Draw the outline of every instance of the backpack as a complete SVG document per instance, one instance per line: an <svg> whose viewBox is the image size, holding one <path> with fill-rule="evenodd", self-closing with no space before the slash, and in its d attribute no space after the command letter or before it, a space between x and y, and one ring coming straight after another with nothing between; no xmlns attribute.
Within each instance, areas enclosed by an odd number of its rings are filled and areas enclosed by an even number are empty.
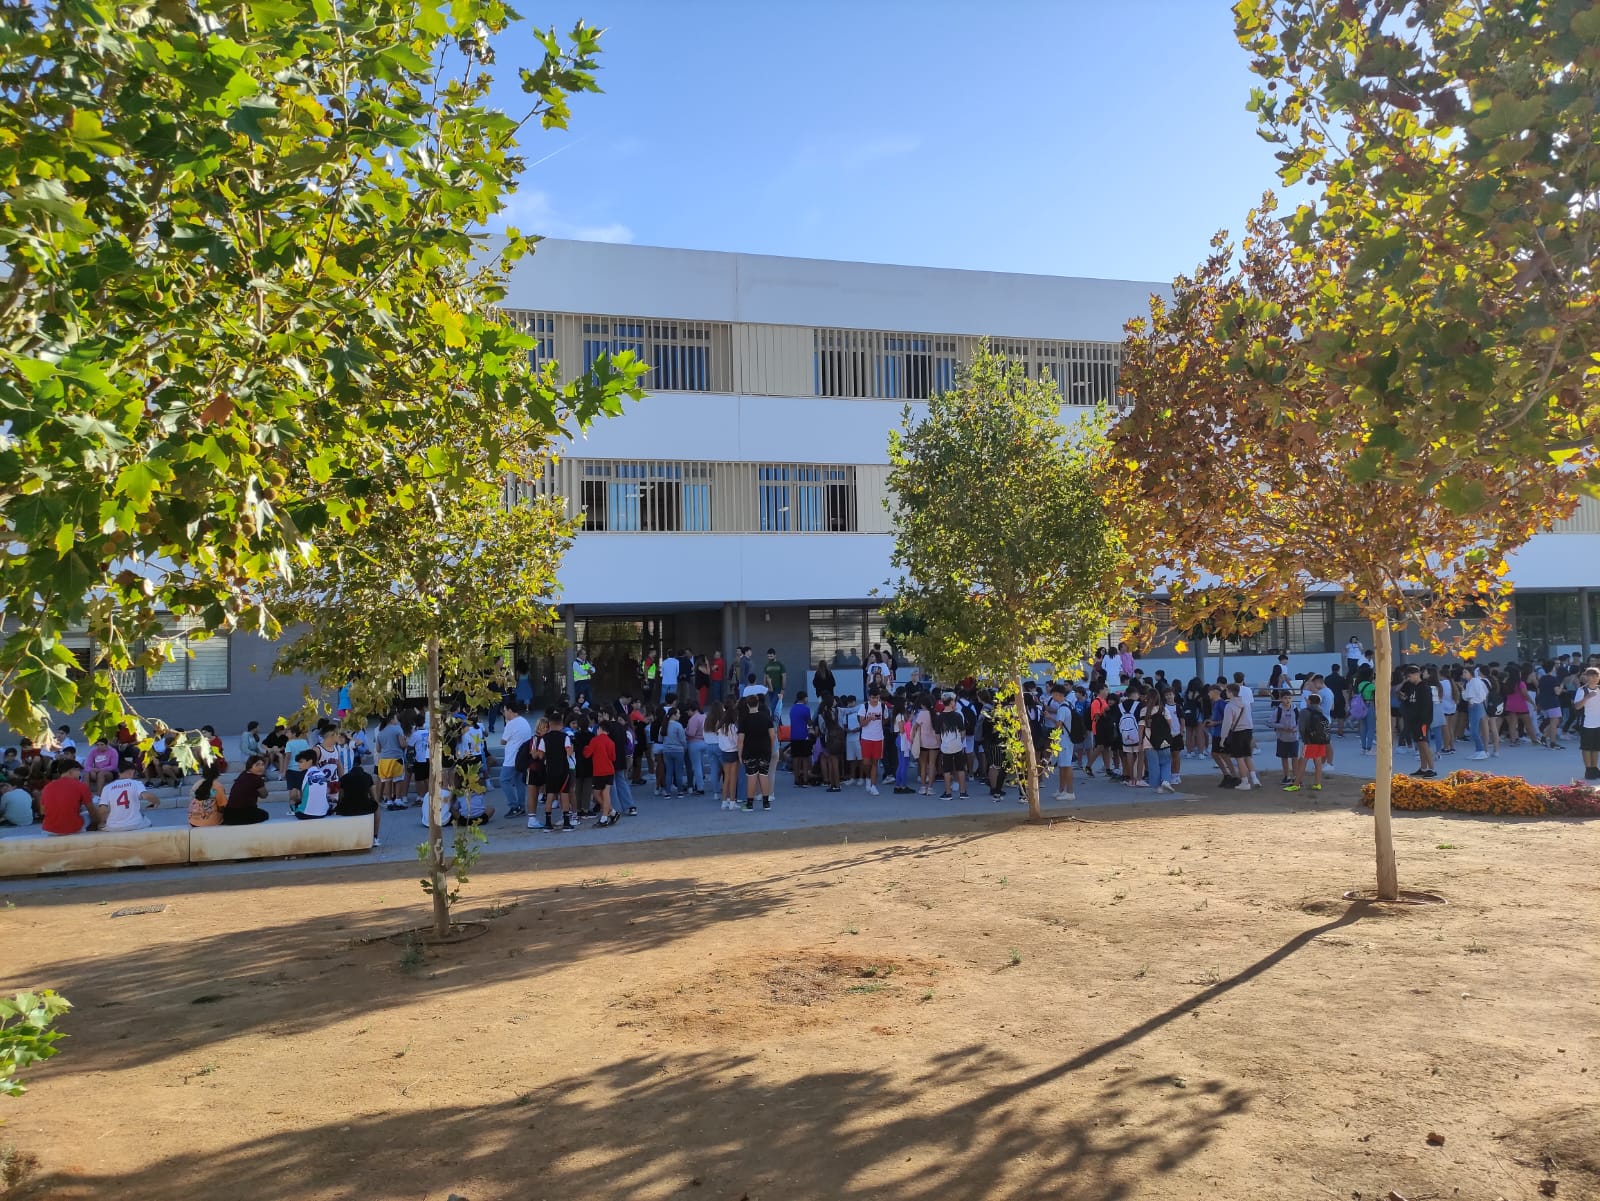
<svg viewBox="0 0 1600 1201"><path fill-rule="evenodd" d="M1150 720L1150 738L1151 746L1156 749L1163 749L1171 745L1172 739L1171 725L1163 708L1154 713Z"/></svg>
<svg viewBox="0 0 1600 1201"><path fill-rule="evenodd" d="M1368 714L1368 706L1366 701L1358 691L1350 700L1348 708L1348 715L1355 720L1361 720Z"/></svg>
<svg viewBox="0 0 1600 1201"><path fill-rule="evenodd" d="M1117 734L1116 710L1109 706L1101 711L1096 724L1096 736L1102 743L1113 744Z"/></svg>
<svg viewBox="0 0 1600 1201"><path fill-rule="evenodd" d="M1318 709L1307 709L1305 717L1304 741L1308 745L1328 745L1330 741L1327 716Z"/></svg>
<svg viewBox="0 0 1600 1201"><path fill-rule="evenodd" d="M959 706L962 712L964 733L968 736L975 736L978 723L978 712L976 706L962 701Z"/></svg>
<svg viewBox="0 0 1600 1201"><path fill-rule="evenodd" d="M1087 724L1084 712L1075 706L1070 706L1070 715L1068 727L1070 741L1075 745L1081 743L1087 735Z"/></svg>
<svg viewBox="0 0 1600 1201"><path fill-rule="evenodd" d="M1129 707L1126 702L1121 706L1117 729L1124 749L1138 749L1141 742L1140 725L1136 707Z"/></svg>

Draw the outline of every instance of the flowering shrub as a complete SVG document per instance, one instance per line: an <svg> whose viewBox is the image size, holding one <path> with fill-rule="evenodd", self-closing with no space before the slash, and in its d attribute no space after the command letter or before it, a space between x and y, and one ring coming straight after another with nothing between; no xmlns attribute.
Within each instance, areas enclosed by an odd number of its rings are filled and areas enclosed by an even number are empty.
<svg viewBox="0 0 1600 1201"><path fill-rule="evenodd" d="M1579 783L1556 786L1533 785L1519 777L1498 776L1462 769L1440 779L1421 779L1407 775L1393 776L1391 802L1394 808L1405 810L1429 810L1523 816L1542 816L1546 815L1600 817L1600 791ZM1375 785L1367 782L1362 791L1362 801L1368 808L1374 805Z"/></svg>

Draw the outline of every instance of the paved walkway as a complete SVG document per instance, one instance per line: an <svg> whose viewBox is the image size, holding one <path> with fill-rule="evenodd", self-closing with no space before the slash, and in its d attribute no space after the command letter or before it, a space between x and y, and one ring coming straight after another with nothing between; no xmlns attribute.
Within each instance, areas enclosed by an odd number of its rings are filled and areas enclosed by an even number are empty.
<svg viewBox="0 0 1600 1201"><path fill-rule="evenodd" d="M538 853L547 848L650 841L769 830L788 830L977 813L1021 812L1014 787L1003 802L992 802L984 788L975 788L968 800L893 794L887 787L875 798L856 786L831 795L817 788L795 789L784 772L776 775L774 810L725 812L712 797L655 798L650 781L633 789L640 813L609 829L595 829L592 820L573 832L528 831L524 818L496 818L484 828L489 840L483 854ZM424 829L421 807L382 814L380 846L368 854L140 870L136 879L164 883L200 873L240 873L337 867L373 863L415 863L416 846ZM1045 789L1046 811L1062 814L1087 807L1121 806L1134 802L1220 796L1217 771L1209 761L1184 760L1183 783L1176 798L1145 789L1131 789L1098 776L1088 780L1079 773L1074 803L1052 803L1053 786ZM1583 774L1575 743L1560 751L1527 746L1504 749L1498 758L1474 763L1469 745L1438 761L1441 774L1463 767L1525 777L1533 783L1565 783ZM0 882L0 896L134 879L128 873L105 872ZM1335 776L1371 780L1375 759L1362 756L1354 736L1335 740ZM163 806L149 814L156 825L185 824L188 791L162 789ZM274 821L289 818L284 784L274 781L266 805ZM1277 762L1262 756L1257 763L1267 796L1279 796ZM1415 753L1396 749L1396 772L1415 771ZM0 837L38 835L36 828L0 829ZM504 797L493 790L492 804L503 811Z"/></svg>

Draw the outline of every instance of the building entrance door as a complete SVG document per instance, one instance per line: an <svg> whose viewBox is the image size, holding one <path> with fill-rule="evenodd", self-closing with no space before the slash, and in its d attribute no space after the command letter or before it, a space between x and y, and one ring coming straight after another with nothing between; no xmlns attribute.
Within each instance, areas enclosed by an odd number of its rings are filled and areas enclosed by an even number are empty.
<svg viewBox="0 0 1600 1201"><path fill-rule="evenodd" d="M615 617L579 619L576 623L577 644L584 646L595 668L594 695L596 703L607 703L623 693L636 697L640 696L642 665L647 654L653 654L659 660L663 646L673 646L676 633L674 617L669 616L639 618Z"/></svg>

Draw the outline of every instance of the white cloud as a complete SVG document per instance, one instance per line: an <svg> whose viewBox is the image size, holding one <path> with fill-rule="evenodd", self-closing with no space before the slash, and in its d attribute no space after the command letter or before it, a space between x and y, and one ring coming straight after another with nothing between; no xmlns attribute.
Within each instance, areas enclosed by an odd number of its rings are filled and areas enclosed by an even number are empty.
<svg viewBox="0 0 1600 1201"><path fill-rule="evenodd" d="M494 223L495 228L514 226L525 233L561 238L612 243L631 243L635 238L630 227L620 222L590 223L568 219L557 212L548 194L539 190L523 189L511 195L505 207Z"/></svg>

